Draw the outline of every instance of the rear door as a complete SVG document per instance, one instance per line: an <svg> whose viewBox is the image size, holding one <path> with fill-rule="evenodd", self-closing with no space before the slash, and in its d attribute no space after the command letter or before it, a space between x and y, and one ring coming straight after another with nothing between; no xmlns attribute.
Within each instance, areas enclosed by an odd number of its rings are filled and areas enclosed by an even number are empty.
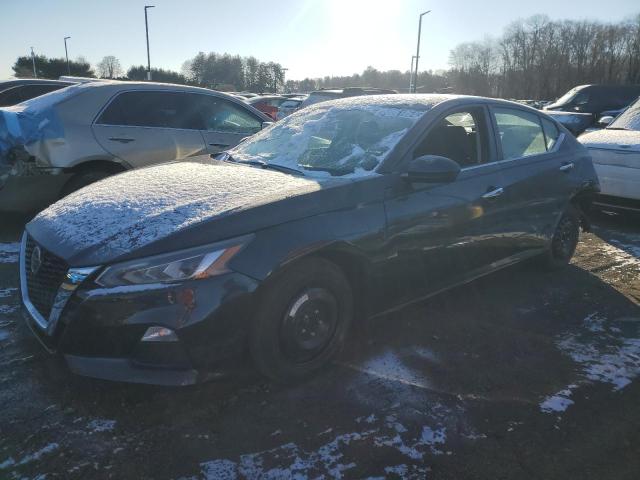
<svg viewBox="0 0 640 480"><path fill-rule="evenodd" d="M203 123L201 132L207 151L213 154L226 150L235 146L243 139L258 132L262 129L263 120L248 108L224 98L211 95L192 94L195 97L199 97L200 113Z"/></svg>
<svg viewBox="0 0 640 480"><path fill-rule="evenodd" d="M511 226L512 234L510 238L512 249L516 253L536 250L545 248L555 228L555 224L566 207L579 179L576 177L577 165L571 148L563 148L564 136L553 121L534 112L512 107L493 106L490 111L497 137L504 179L503 187L505 191L505 222Z"/></svg>
<svg viewBox="0 0 640 480"><path fill-rule="evenodd" d="M157 163L177 160L207 152L199 130L201 126L195 115L187 93L174 91L133 90L120 93L114 97L98 117L93 126L94 135L103 148L126 162L134 168Z"/></svg>

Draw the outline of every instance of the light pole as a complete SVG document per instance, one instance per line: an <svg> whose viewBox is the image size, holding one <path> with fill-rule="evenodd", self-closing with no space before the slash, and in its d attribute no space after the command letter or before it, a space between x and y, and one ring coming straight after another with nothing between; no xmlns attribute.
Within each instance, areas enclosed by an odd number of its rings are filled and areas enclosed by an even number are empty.
<svg viewBox="0 0 640 480"><path fill-rule="evenodd" d="M65 52L67 67L68 75L71 75L70 70L70 66L69 62L67 44L67 40L71 38L70 36L66 36L68 37L64 37Z"/></svg>
<svg viewBox="0 0 640 480"><path fill-rule="evenodd" d="M145 21L146 37L147 53L148 61L147 80L151 82L152 76L151 77L150 59L149 43L148 26L148 20L147 11L149 8L153 8L156 6L150 5L146 5L145 7L144 5Z"/></svg>
<svg viewBox="0 0 640 480"><path fill-rule="evenodd" d="M286 94L286 80L285 82L286 73L288 70L288 68L283 68L281 69L282 71L283 88L285 91Z"/></svg>
<svg viewBox="0 0 640 480"><path fill-rule="evenodd" d="M409 82L409 93L412 93L413 89L413 78L414 62L417 56L413 55L411 61L410 75Z"/></svg>
<svg viewBox="0 0 640 480"><path fill-rule="evenodd" d="M415 75L413 85L413 93L416 93L418 78L418 68L420 48L421 28L422 20L423 16L431 12L429 9L428 11L421 13L419 17L419 28L418 33L417 48L415 62Z"/></svg>
<svg viewBox="0 0 640 480"><path fill-rule="evenodd" d="M36 67L35 60L35 56L34 51L32 46L31 49L31 55L33 71L33 77L36 78L37 78Z"/></svg>

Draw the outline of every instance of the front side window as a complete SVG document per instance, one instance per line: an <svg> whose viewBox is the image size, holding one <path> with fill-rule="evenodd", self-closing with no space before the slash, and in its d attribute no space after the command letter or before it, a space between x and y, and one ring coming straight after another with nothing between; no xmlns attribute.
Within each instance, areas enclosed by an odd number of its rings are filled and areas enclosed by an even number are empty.
<svg viewBox="0 0 640 480"><path fill-rule="evenodd" d="M493 113L498 130L500 143L502 147L503 159L512 159L545 153L547 149L545 142L545 138L540 121L540 117L536 114L515 109L505 108L494 108Z"/></svg>
<svg viewBox="0 0 640 480"><path fill-rule="evenodd" d="M360 104L334 105L321 103L291 115L267 129L250 138L229 152L236 161L259 161L295 169L309 176L361 176L372 175L374 170L388 155L395 146L425 113L430 107L423 105L392 105Z"/></svg>
<svg viewBox="0 0 640 480"><path fill-rule="evenodd" d="M225 99L217 97L201 95L193 95L200 97L204 127L204 129L210 131L248 135L254 134L258 132L262 129L262 121L243 108Z"/></svg>
<svg viewBox="0 0 640 480"><path fill-rule="evenodd" d="M131 126L184 129L199 129L197 114L193 110L186 94L179 92L147 91L131 91L119 94L109 105L101 115L96 123L104 125Z"/></svg>
<svg viewBox="0 0 640 480"><path fill-rule="evenodd" d="M431 128L428 134L415 150L413 156L415 158L425 155L434 155L446 157L458 163L462 168L480 164L487 161L488 152L486 147L484 123L482 109L470 109L447 115Z"/></svg>

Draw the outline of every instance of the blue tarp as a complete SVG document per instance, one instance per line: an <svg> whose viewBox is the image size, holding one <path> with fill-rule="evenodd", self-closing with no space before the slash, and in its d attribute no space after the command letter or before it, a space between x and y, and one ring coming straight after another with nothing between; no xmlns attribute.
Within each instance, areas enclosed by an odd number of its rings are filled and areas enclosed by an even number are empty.
<svg viewBox="0 0 640 480"><path fill-rule="evenodd" d="M7 154L12 148L20 146L27 146L37 141L64 137L64 129L55 109L56 104L80 92L81 85L74 85L35 98L14 106L0 108L0 165L7 164Z"/></svg>

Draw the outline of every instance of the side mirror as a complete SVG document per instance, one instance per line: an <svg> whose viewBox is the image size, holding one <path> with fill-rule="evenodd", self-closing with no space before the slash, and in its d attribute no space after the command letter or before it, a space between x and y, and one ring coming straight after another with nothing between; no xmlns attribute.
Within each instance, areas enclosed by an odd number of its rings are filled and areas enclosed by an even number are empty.
<svg viewBox="0 0 640 480"><path fill-rule="evenodd" d="M460 173L460 168L459 164L448 158L440 156L430 155L425 155L412 160L409 164L407 172L403 175L408 181L416 183L449 183L454 181Z"/></svg>
<svg viewBox="0 0 640 480"><path fill-rule="evenodd" d="M261 129L265 129L269 127L275 123L272 121L263 121L261 125Z"/></svg>
<svg viewBox="0 0 640 480"><path fill-rule="evenodd" d="M600 118L597 123L600 125L605 126L607 126L613 122L614 118L613 116L607 115L606 116L600 117Z"/></svg>

